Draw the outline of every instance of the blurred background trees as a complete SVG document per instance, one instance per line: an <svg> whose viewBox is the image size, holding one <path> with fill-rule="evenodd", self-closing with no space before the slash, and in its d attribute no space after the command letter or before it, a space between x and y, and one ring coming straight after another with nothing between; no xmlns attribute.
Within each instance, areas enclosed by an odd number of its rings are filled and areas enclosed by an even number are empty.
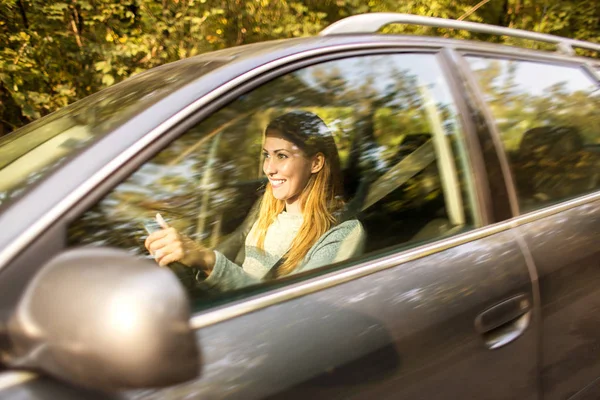
<svg viewBox="0 0 600 400"><path fill-rule="evenodd" d="M314 35L330 24L346 16L369 12L398 12L474 21L555 34L578 39L600 42L600 3L596 0L407 0L403 1L333 0L81 0L62 1L48 0L0 0L0 136L70 103L134 74L155 66L217 49L267 40ZM504 38L488 37L461 32L399 26L387 29L393 32L413 32L499 41Z"/></svg>

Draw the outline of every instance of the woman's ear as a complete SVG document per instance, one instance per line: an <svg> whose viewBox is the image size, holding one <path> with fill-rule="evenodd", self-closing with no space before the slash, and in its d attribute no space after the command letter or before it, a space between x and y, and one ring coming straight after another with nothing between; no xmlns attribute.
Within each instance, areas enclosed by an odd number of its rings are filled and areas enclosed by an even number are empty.
<svg viewBox="0 0 600 400"><path fill-rule="evenodd" d="M320 171L323 167L325 162L325 158L324 154L319 152L313 157L312 162L311 169L311 173L316 173Z"/></svg>

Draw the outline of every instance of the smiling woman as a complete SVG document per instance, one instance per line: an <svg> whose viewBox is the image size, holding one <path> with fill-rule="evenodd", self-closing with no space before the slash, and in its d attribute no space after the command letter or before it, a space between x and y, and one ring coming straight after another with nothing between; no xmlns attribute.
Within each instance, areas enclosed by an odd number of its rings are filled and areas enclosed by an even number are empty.
<svg viewBox="0 0 600 400"><path fill-rule="evenodd" d="M358 255L363 251L364 232L359 220L342 220L342 187L339 158L333 136L323 121L315 114L304 111L295 111L279 116L269 123L265 132L263 151L263 170L269 182L261 202L259 214L244 242L245 257L241 268L218 251L208 249L163 223L162 229L149 235L144 244L162 266L179 262L203 272L208 278L201 283L204 288L227 290L243 287L267 279L320 267Z"/></svg>

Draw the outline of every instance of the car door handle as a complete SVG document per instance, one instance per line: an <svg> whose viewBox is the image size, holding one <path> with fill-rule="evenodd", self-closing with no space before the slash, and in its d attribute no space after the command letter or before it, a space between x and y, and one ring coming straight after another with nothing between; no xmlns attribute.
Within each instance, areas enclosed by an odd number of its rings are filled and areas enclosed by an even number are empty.
<svg viewBox="0 0 600 400"><path fill-rule="evenodd" d="M529 324L531 319L531 302L525 294L519 294L489 308L478 315L475 320L475 329L483 337L485 345L490 349L496 349L505 345L515 340L525 331Z"/></svg>

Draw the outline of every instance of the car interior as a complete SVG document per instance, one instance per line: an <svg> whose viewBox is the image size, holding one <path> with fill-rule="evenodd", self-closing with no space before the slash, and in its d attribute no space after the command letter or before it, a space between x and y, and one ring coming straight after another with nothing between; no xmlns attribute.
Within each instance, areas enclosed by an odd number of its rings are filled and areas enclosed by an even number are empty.
<svg viewBox="0 0 600 400"><path fill-rule="evenodd" d="M346 205L340 220L355 218L361 221L367 235L366 251L370 252L411 242L421 242L458 232L465 225L453 225L448 217L433 143L433 134L426 132L408 133L385 161L376 150L380 145L374 135L374 123L372 114L355 122L351 128L355 131L342 133L352 138L348 156L342 159ZM232 193L236 200L230 202L231 206L222 211L227 217L218 216L220 233L213 234L220 238L216 248L240 263L243 259L243 250L239 252L240 243L235 247L234 237L240 238L241 232L247 232L251 226L266 181L259 172L259 178L245 181L230 181L227 185L236 189ZM228 129L236 130L235 126Z"/></svg>
<svg viewBox="0 0 600 400"><path fill-rule="evenodd" d="M598 154L593 147L586 146L578 128L570 126L540 126L527 130L523 135L517 151L510 154L511 162L515 171L514 175L522 204L523 208L529 208L541 203L563 200L574 194L593 190L598 184Z"/></svg>
<svg viewBox="0 0 600 400"><path fill-rule="evenodd" d="M146 234L140 221L160 212L171 225L210 248L215 248L240 265L244 260L243 240L255 220L261 196L267 181L262 172L262 129L274 115L292 110L287 108L264 108L259 111L234 114L234 118L217 117L191 130L151 160L73 225L69 236L73 245L91 244L114 245L141 255L147 255L140 238ZM440 238L467 229L471 221L452 220L447 209L448 196L462 196L461 192L445 193L439 158L436 154L435 135L429 132L405 130L396 143L382 143L376 132L377 116L375 112L348 117L349 109L295 107L309 110L323 117L333 131L341 160L346 204L339 219L359 219L366 232L366 253L401 247ZM191 276L178 274L182 280L189 281ZM336 123L345 118L347 123L341 127ZM153 183L145 183L150 175Z"/></svg>

